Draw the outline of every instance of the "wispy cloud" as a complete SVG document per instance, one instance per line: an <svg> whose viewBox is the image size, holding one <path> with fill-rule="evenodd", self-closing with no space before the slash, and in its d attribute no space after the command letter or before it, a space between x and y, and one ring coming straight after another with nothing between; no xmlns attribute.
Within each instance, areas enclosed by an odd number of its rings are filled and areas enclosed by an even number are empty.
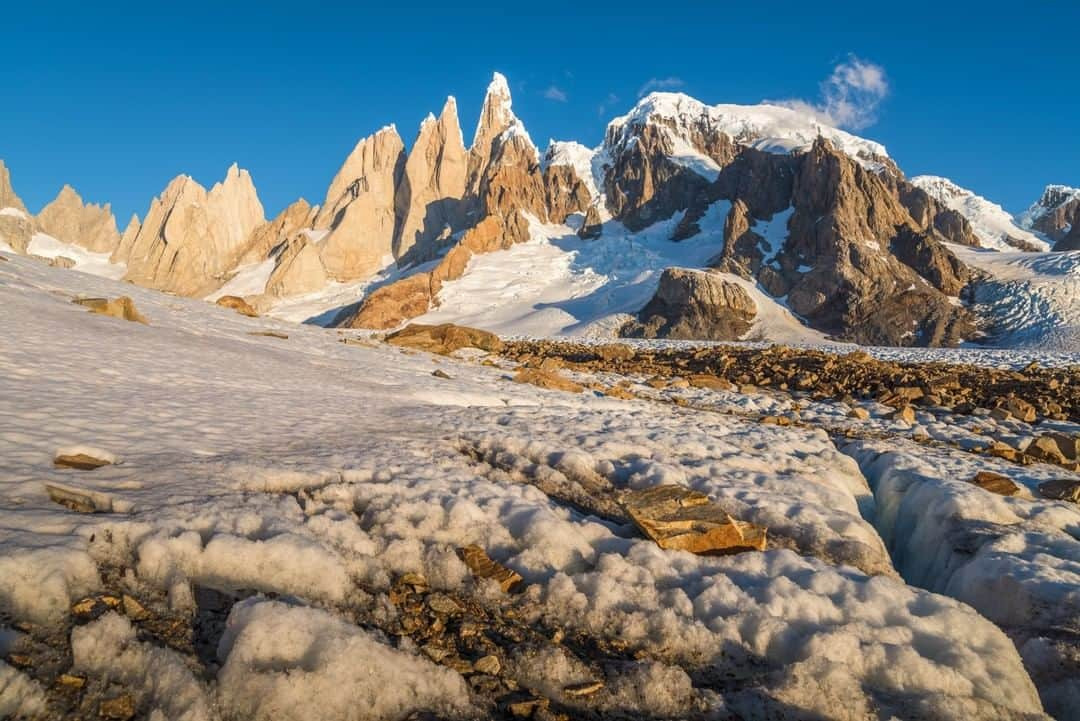
<svg viewBox="0 0 1080 721"><path fill-rule="evenodd" d="M597 108L597 112L598 116L602 116L606 113L608 109L619 101L618 96L613 93L608 93L604 101L599 104Z"/></svg>
<svg viewBox="0 0 1080 721"><path fill-rule="evenodd" d="M799 99L772 101L814 115L822 122L837 127L858 130L871 126L877 121L877 110L890 91L890 86L884 69L880 66L850 54L847 60L837 65L829 77L821 83L821 100L815 103Z"/></svg>
<svg viewBox="0 0 1080 721"><path fill-rule="evenodd" d="M669 90L681 87L685 85L684 81L680 78L672 76L664 78L651 78L640 87L637 94L638 98L640 98L651 92L661 90Z"/></svg>
<svg viewBox="0 0 1080 721"><path fill-rule="evenodd" d="M565 91L555 85L551 85L544 91L543 96L547 99L564 103L568 101L568 97Z"/></svg>

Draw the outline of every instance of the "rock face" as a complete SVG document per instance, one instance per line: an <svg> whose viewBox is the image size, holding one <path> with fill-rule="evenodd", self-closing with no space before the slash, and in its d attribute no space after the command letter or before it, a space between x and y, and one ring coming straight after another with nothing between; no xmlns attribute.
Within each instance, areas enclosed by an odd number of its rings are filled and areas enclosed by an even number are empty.
<svg viewBox="0 0 1080 721"><path fill-rule="evenodd" d="M21 200L16 194L12 186L9 171L0 159L0 243L5 243L19 254L25 254L33 233L33 228L30 216Z"/></svg>
<svg viewBox="0 0 1080 721"><path fill-rule="evenodd" d="M1080 218L1078 218L1076 223L1073 224L1068 235L1057 243L1054 248L1055 251L1071 251L1080 250Z"/></svg>
<svg viewBox="0 0 1080 721"><path fill-rule="evenodd" d="M756 304L743 287L712 272L675 268L668 268L662 274L657 292L640 313L637 321L630 322L620 330L620 335L627 337L725 340L737 340L750 330L757 311Z"/></svg>
<svg viewBox="0 0 1080 721"><path fill-rule="evenodd" d="M138 284L183 295L195 296L204 295L220 285L255 228L265 221L262 207L249 174L234 164L229 170L224 181L215 185L208 191L188 176L180 176L173 180L161 195L153 201L130 247L116 259L126 262L128 267L126 279Z"/></svg>
<svg viewBox="0 0 1080 721"><path fill-rule="evenodd" d="M329 278L341 282L367 277L384 266L392 255L396 221L395 210L395 191L403 174L406 160L403 143L394 126L388 126L359 142L330 185L325 202L315 220L315 228L330 230L319 243L319 257Z"/></svg>
<svg viewBox="0 0 1080 721"><path fill-rule="evenodd" d="M395 208L399 221L394 240L393 254L402 264L431 257L441 242L445 242L451 232L461 227L464 215L462 204L468 169L468 158L458 119L456 101L451 96L446 102L438 119L430 115L421 124L418 136L406 162L404 174L395 193Z"/></svg>
<svg viewBox="0 0 1080 721"><path fill-rule="evenodd" d="M10 176L10 172L2 160L0 160L0 209L8 208L12 208L26 214L27 211L25 206L12 187Z"/></svg>
<svg viewBox="0 0 1080 721"><path fill-rule="evenodd" d="M94 252L111 253L118 247L121 238L109 205L84 204L82 199L70 185L64 185L57 197L43 208L36 218L38 227L45 233L59 240L80 246Z"/></svg>
<svg viewBox="0 0 1080 721"><path fill-rule="evenodd" d="M1041 198L1029 208L1020 218L1020 223L1034 231L1042 233L1057 244L1061 244L1080 223L1080 189L1062 185L1050 185L1045 188ZM1066 250L1055 246L1055 250Z"/></svg>

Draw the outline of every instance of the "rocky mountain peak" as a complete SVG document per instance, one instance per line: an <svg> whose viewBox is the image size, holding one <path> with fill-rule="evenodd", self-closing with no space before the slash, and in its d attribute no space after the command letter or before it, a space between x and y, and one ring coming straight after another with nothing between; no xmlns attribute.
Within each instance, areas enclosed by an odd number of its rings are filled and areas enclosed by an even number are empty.
<svg viewBox="0 0 1080 721"><path fill-rule="evenodd" d="M375 185L385 185L388 168L390 181L395 182L393 169L399 164L404 162L404 144L394 124L390 124L381 128L373 134L363 138L359 141L344 162L328 188L325 201L316 220L317 227L326 228L333 226L342 210L362 193L369 192L383 193L384 187L374 188ZM394 190L390 187L391 196Z"/></svg>
<svg viewBox="0 0 1080 721"><path fill-rule="evenodd" d="M27 211L25 206L13 189L10 176L10 172L2 160L0 160L0 209L8 208L12 208L25 214Z"/></svg>
<svg viewBox="0 0 1080 721"><path fill-rule="evenodd" d="M1040 199L1017 218L1019 225L1029 230L1043 234L1051 240L1060 244L1080 222L1080 188L1057 184L1047 185ZM1055 246L1055 250L1063 249Z"/></svg>
<svg viewBox="0 0 1080 721"><path fill-rule="evenodd" d="M121 240L109 203L102 206L94 204L85 204L79 194L70 185L64 184L55 199L45 206L36 218L37 224L41 231L59 240L80 246L94 252L112 252Z"/></svg>

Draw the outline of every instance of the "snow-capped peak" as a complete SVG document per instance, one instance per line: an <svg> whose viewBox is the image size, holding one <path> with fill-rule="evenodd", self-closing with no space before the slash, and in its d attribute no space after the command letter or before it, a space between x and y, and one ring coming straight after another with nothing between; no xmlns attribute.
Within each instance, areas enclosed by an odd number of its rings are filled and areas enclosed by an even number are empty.
<svg viewBox="0 0 1080 721"><path fill-rule="evenodd" d="M673 129L682 130L696 125L723 132L739 143L774 153L787 153L808 148L818 136L823 136L841 151L876 170L889 155L883 145L848 133L825 124L811 114L780 106L767 104L749 105L723 104L710 106L682 93L656 92L643 97L630 112L611 121L606 131L605 142L611 148L628 141L632 134L626 130L659 119Z"/></svg>
<svg viewBox="0 0 1080 721"><path fill-rule="evenodd" d="M1044 238L1020 227L1011 215L1000 206L944 177L927 175L912 177L910 182L947 207L958 212L968 220L981 245L988 248L1009 251L1027 245L1049 251L1050 245Z"/></svg>
<svg viewBox="0 0 1080 721"><path fill-rule="evenodd" d="M1037 220L1060 206L1073 200L1080 200L1080 188L1059 184L1051 184L1046 186L1041 197L1026 210L1017 217L1017 221L1021 227L1031 228Z"/></svg>

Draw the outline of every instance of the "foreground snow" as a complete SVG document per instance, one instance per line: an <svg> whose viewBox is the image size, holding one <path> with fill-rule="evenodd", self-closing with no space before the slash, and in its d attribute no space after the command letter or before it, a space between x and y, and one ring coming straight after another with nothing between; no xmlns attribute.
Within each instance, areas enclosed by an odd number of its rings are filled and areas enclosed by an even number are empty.
<svg viewBox="0 0 1080 721"><path fill-rule="evenodd" d="M512 607L533 627L622 643L632 652L600 693L582 700L561 692L587 672L568 648L552 644L533 655L518 651L506 658L506 674L574 709L622 709L638 715L687 716L706 710L776 718L1040 718L1039 696L1010 638L966 604L901 583L872 524L880 511L860 470L819 430L764 426L736 416L688 411L664 404L555 393L505 382L505 372L472 362L338 342L337 332L243 317L224 309L13 258L0 263L0 336L17 341L0 345L0 496L4 509L0 538L0 604L10 618L65 630L70 602L104 585L106 574L126 567L123 583L177 613L193 612L199 587L252 595L232 608L214 663L193 675L190 657L137 638L127 620L110 615L68 631L76 670L113 674L146 711L179 718L314 718L399 718L420 707L457 719L484 715L459 673L431 662L406 641L361 629L351 620L361 613L393 614L385 595L395 577L419 571L435 588L465 594L483 604ZM673 483L696 487L738 514L755 514L776 529L777 550L713 558L662 550L623 525L578 512L545 495L529 479L571 479L597 473L623 489ZM516 598L474 581L454 549L474 543L523 576L529 586ZM78 515L49 502L41 482L57 481L110 495L132 512ZM43 691L25 672L1 665L0 709L39 709ZM86 313L71 296L130 294L149 326ZM53 452L69 445L93 445L123 461L88 473L52 467ZM250 333L284 331L286 339Z"/></svg>

